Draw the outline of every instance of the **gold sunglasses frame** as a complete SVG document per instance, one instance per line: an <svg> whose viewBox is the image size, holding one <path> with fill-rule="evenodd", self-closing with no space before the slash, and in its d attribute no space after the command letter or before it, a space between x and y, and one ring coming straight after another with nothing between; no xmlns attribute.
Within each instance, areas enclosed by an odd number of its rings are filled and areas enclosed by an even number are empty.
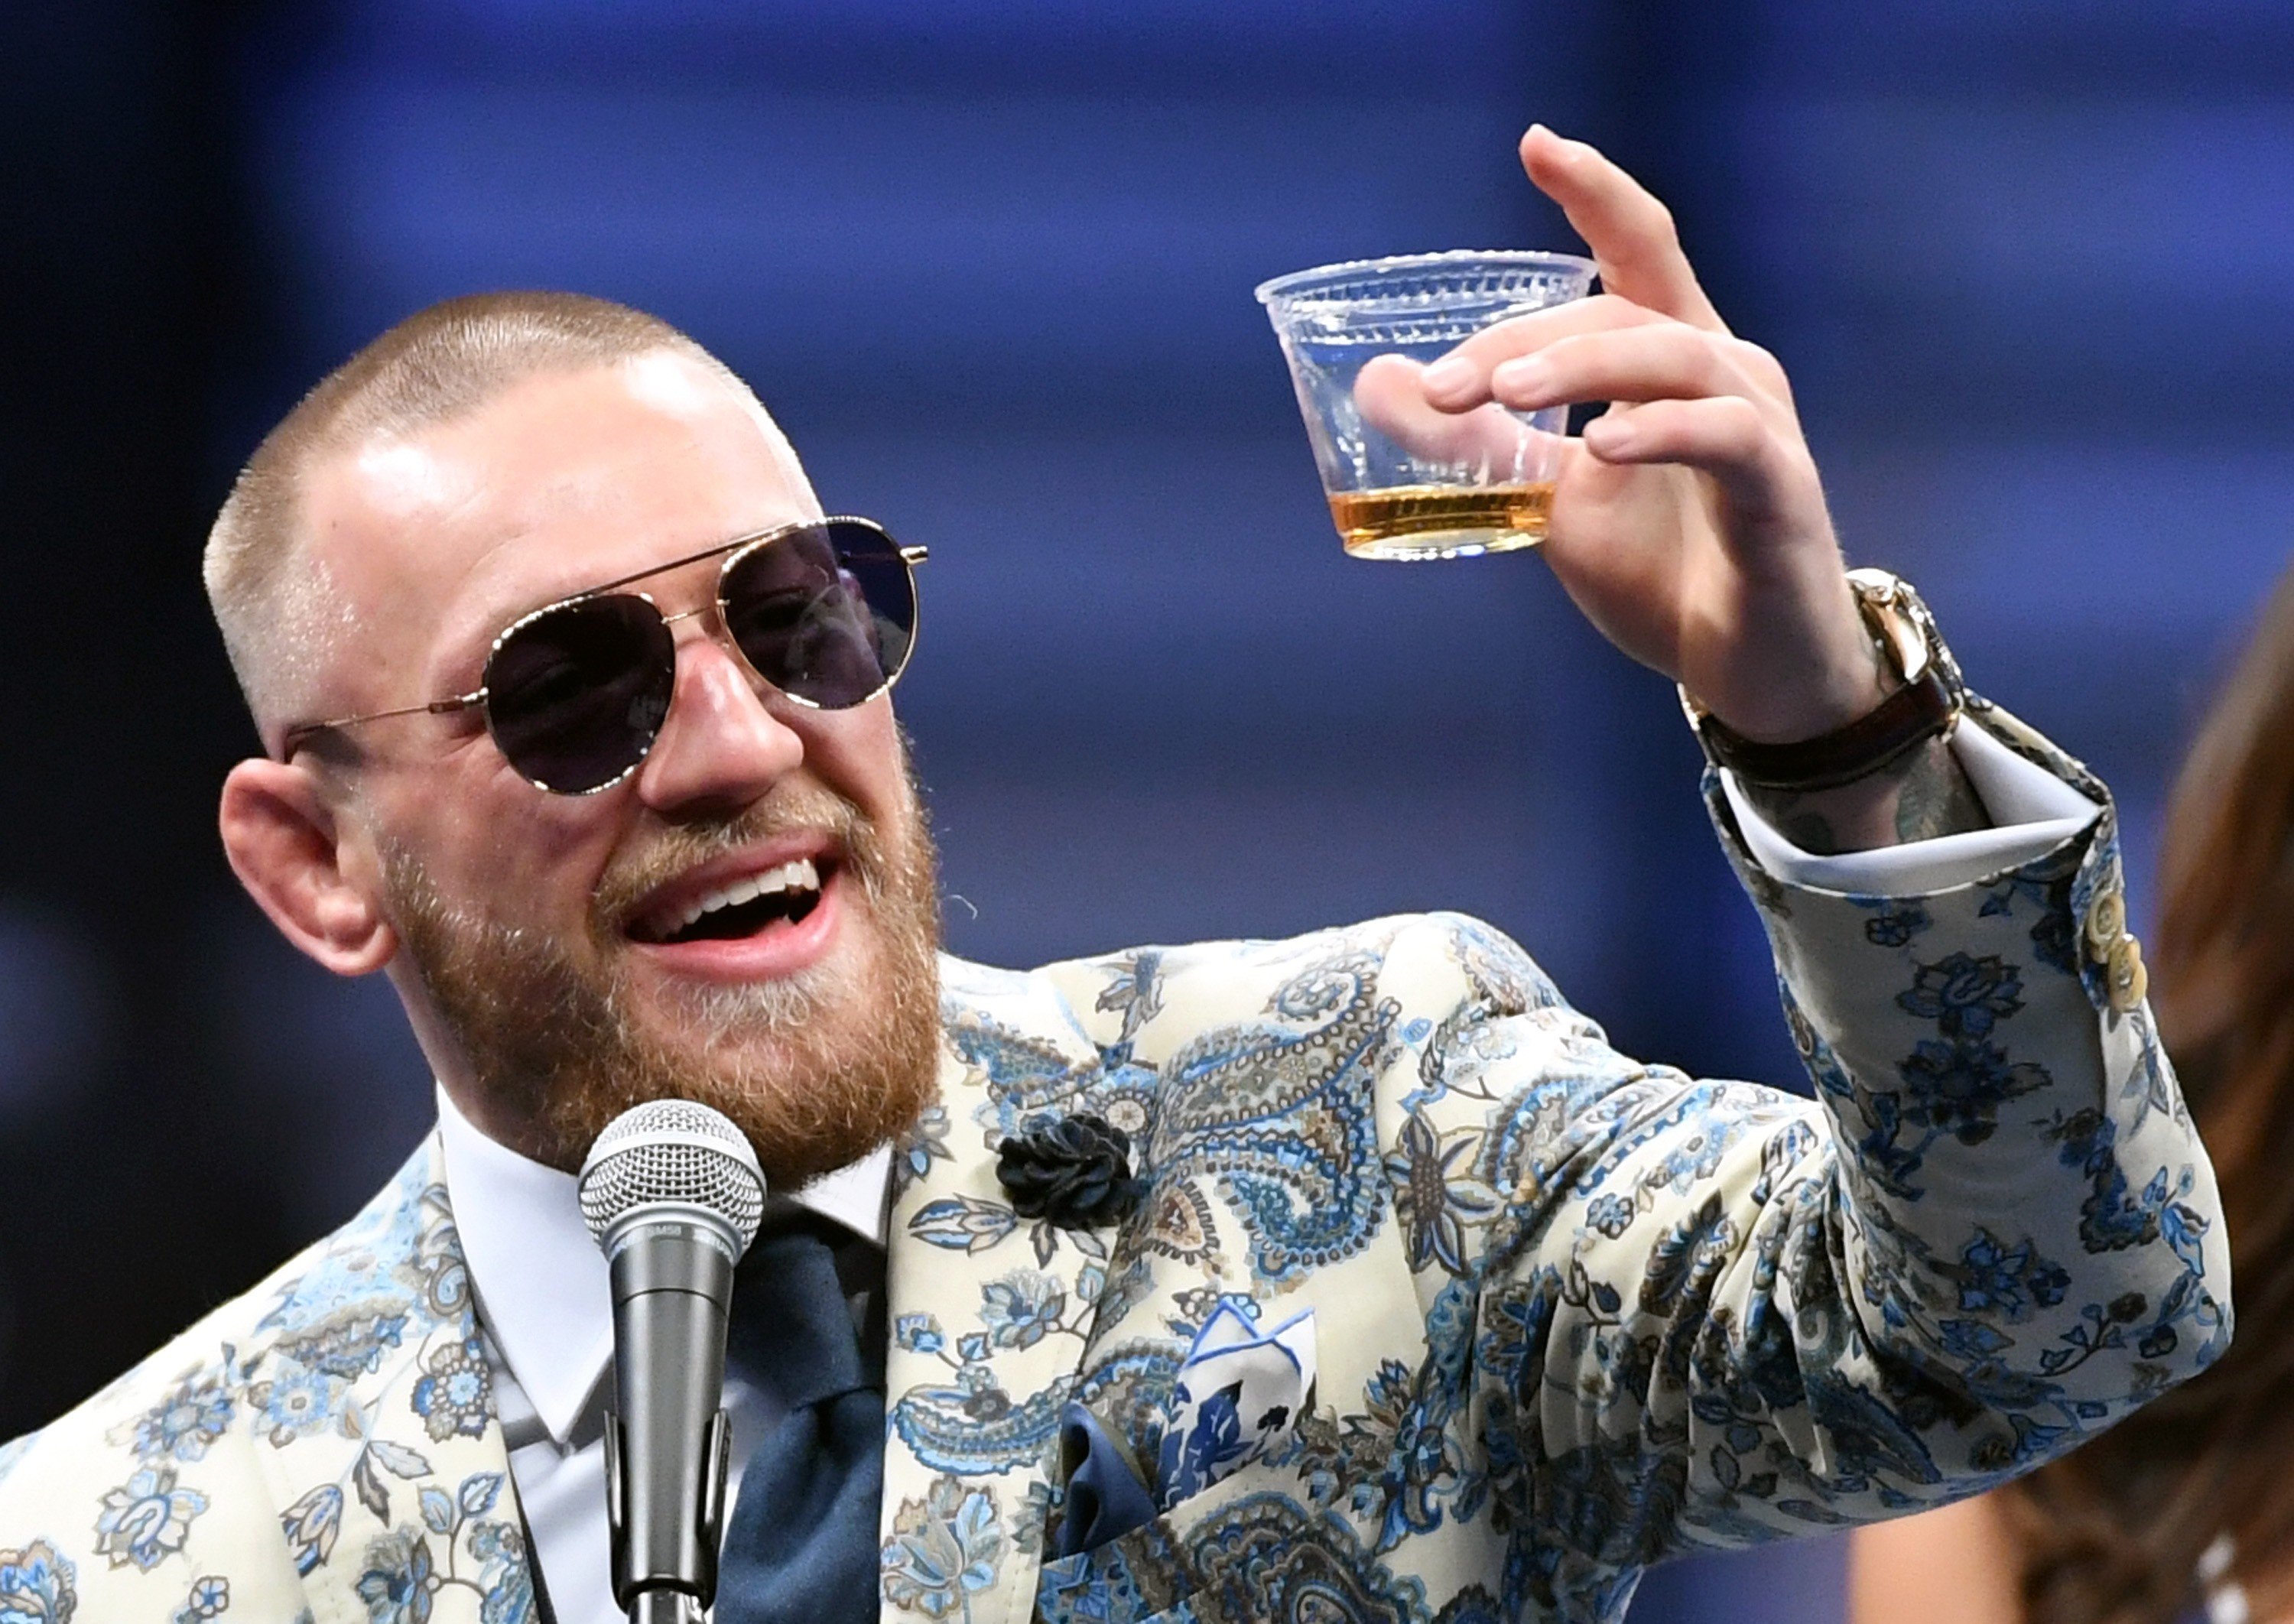
<svg viewBox="0 0 2294 1624"><path fill-rule="evenodd" d="M921 601L915 584L914 569L929 559L926 546L898 543L881 524L858 516L837 515L792 523L739 536L696 553L600 584L531 610L502 628L491 643L482 676L507 640L538 619L574 605L617 594L624 587L722 556L711 600L699 607L663 616L651 593L626 593L653 608L665 628L716 610L720 629L726 628L725 581L733 569L754 552L801 532L840 524L863 526L883 537L909 573L910 594L918 609L899 669L865 697L838 710L857 708L891 690L912 659L921 621ZM484 704L490 689L483 683L468 693L421 703L294 726L283 735L278 760L287 762L314 735L378 720L420 714L450 715ZM634 761L610 780L583 791L560 790L510 765L528 783L546 793L581 796L600 793L626 781L649 755L659 727ZM799 706L816 710L827 709L818 702L780 688L756 669L728 631L724 640L756 680Z"/></svg>

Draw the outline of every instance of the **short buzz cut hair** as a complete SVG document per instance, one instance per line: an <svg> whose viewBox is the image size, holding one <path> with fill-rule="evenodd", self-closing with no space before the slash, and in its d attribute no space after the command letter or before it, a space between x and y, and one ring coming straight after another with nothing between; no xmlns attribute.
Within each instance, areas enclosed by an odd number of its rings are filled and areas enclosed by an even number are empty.
<svg viewBox="0 0 2294 1624"><path fill-rule="evenodd" d="M695 340L655 316L596 296L554 291L511 291L462 296L432 304L399 321L327 376L264 438L236 480L210 531L203 558L204 584L239 684L264 740L310 697L320 672L352 612L336 595L324 565L304 542L303 475L316 460L374 438L401 436L476 410L508 386L537 374L610 366L666 350L700 362L753 402L748 386Z"/></svg>

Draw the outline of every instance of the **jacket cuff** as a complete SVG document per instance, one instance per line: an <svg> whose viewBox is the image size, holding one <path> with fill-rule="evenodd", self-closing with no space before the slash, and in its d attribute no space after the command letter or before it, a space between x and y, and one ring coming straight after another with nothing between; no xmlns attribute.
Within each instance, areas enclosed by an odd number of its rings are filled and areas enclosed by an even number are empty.
<svg viewBox="0 0 2294 1624"><path fill-rule="evenodd" d="M1731 773L1722 768L1718 778L1750 857L1776 879L1803 888L1845 893L1916 894L1953 889L2041 857L2084 832L2102 814L2102 803L2061 776L2011 751L1978 724L1956 729L1950 749L1992 819L1992 826L1884 848L1834 855L1806 852L1769 823Z"/></svg>

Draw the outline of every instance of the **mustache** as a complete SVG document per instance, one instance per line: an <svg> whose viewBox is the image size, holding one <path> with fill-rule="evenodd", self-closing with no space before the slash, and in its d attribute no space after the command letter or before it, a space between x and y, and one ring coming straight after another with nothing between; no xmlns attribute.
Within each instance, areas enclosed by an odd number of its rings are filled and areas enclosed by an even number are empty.
<svg viewBox="0 0 2294 1624"><path fill-rule="evenodd" d="M653 891L704 863L793 833L825 834L872 898L880 894L886 864L876 825L856 804L824 786L785 782L737 814L720 820L665 824L614 863L593 891L590 912L592 932L601 943L616 938L639 903Z"/></svg>

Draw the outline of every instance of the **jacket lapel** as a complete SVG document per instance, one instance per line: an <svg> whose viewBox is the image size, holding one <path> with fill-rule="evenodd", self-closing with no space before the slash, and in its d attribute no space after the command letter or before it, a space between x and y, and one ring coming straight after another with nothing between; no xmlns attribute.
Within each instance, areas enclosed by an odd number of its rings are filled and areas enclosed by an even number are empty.
<svg viewBox="0 0 2294 1624"><path fill-rule="evenodd" d="M1330 1511L1348 1426L1402 1403L1398 1388L1427 1351L1412 1332L1428 1315L1464 1311L1459 1293L1423 1303L1392 1202L1378 1109L1378 1077L1410 1052L1397 1030L1401 1003L1379 991L1381 942L1317 939L1305 952L1208 953L1167 966L1157 949L1020 975L944 964L942 1101L903 1156L890 1242L893 1336L883 1554L885 1617L1012 1624L1032 1615L1043 1571L1061 1410L1084 1403L1153 1488L1175 1379L1195 1335L1226 1304L1265 1331L1310 1311L1319 1376L1289 1446L1127 1538L1159 1566L1147 1588L1178 1594L1180 1550L1192 1529L1233 1498L1265 1490ZM1013 1213L994 1177L994 1148L1003 1136L1086 1110L1128 1133L1148 1198L1120 1228L1039 1236ZM1062 1576L1106 1602L1096 1555L1063 1561Z"/></svg>
<svg viewBox="0 0 2294 1624"><path fill-rule="evenodd" d="M378 1615L475 1621L491 1600L493 1617L530 1617L532 1580L522 1529L435 1134L369 1208L338 1234L304 1273L285 1286L258 1328L264 1336L243 1367L258 1457L305 1588L313 1624L359 1624Z"/></svg>
<svg viewBox="0 0 2294 1624"><path fill-rule="evenodd" d="M1069 1230L1017 1215L995 1174L1002 1139L1079 1112L1100 1116L1142 1141L1155 1093L1152 1073L1130 1064L1120 1040L1102 1049L1045 981L944 960L941 1094L897 1160L887 1271L893 1339L888 1360L888 1439L883 1537L884 1618L963 1616L971 1624L1002 1624L1032 1615L1062 1409L1082 1392L1078 1372L1102 1324L1123 1236L1117 1224Z"/></svg>

